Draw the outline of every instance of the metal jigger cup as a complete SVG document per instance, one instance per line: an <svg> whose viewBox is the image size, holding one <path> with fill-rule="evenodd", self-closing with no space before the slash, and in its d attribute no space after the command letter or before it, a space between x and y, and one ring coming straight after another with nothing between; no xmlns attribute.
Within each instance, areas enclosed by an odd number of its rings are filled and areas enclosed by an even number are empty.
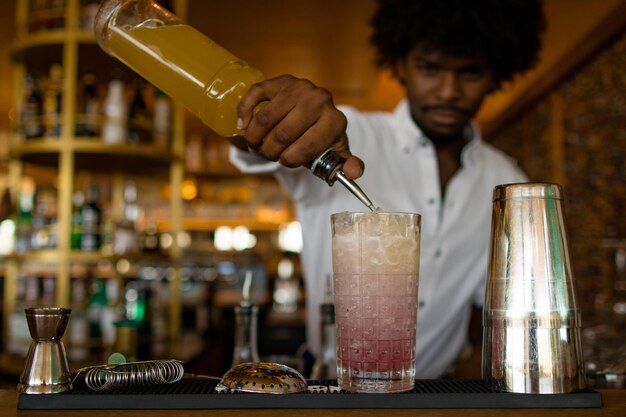
<svg viewBox="0 0 626 417"><path fill-rule="evenodd" d="M17 388L20 393L37 394L47 394L64 392L72 389L71 378L65 349L61 340L69 320L71 309L63 308L26 308L25 312L30 333L33 338L26 359L25 366L21 375Z"/></svg>
<svg viewBox="0 0 626 417"><path fill-rule="evenodd" d="M500 391L522 393L564 393L584 389L586 385L581 340L581 322L570 264L565 218L563 207L563 192L560 186L553 184L528 183L500 185L494 188L490 256L483 319L483 339L482 374L484 380L490 388Z"/></svg>

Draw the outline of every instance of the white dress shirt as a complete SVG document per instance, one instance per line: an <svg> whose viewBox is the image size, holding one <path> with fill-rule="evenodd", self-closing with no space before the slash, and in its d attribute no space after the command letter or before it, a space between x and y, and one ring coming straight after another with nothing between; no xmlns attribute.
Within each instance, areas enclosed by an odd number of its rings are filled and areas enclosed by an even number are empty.
<svg viewBox="0 0 626 417"><path fill-rule="evenodd" d="M416 349L416 378L433 378L442 376L458 356L466 340L472 304L482 306L488 261L493 188L500 184L526 181L525 175L508 156L483 141L477 128L472 125L470 139L462 151L461 166L448 183L444 200L439 181L438 162L434 146L413 122L407 101L402 101L394 112L374 112L364 113L348 107L341 108L347 118L351 152L365 162L364 175L356 181L376 205L386 211L415 212L422 216L418 319ZM330 214L344 211L367 211L364 205L338 183L331 187L304 168L290 169L231 147L231 162L243 171L249 173L274 171L277 179L294 198L298 218L301 223L304 243L301 258L307 297L307 342L312 352L319 353L320 323L319 306L323 301L325 276L332 273Z"/></svg>

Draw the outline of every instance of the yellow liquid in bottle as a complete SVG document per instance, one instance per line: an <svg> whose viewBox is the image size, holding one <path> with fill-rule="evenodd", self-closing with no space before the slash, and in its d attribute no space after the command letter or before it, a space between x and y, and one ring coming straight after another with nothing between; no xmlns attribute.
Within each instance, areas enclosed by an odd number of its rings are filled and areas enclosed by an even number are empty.
<svg viewBox="0 0 626 417"><path fill-rule="evenodd" d="M261 72L245 63L192 27L184 24L153 26L144 25L128 29L111 28L109 36L103 40L103 46L124 63L171 97L181 103L217 133L223 136L232 136L243 133L236 128L237 105L253 83L264 80Z"/></svg>

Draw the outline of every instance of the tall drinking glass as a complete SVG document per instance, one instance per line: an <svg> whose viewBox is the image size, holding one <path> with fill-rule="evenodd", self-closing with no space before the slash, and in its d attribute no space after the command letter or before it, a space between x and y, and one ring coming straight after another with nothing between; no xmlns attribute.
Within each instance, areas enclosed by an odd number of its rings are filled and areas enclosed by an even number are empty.
<svg viewBox="0 0 626 417"><path fill-rule="evenodd" d="M408 391L413 388L415 379L415 351L417 320L417 305L421 215L413 213L356 213L344 212L331 215L332 235L332 248L337 336L338 386L352 392L385 393Z"/></svg>

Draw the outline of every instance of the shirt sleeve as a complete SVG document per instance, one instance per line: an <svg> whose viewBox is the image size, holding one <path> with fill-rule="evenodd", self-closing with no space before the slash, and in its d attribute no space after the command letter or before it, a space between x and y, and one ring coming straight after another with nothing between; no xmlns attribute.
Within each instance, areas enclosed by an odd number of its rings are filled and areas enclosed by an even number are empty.
<svg viewBox="0 0 626 417"><path fill-rule="evenodd" d="M276 172L280 166L277 162L270 161L258 155L255 155L249 152L244 151L236 147L231 145L229 152L229 159L232 164L243 173L257 174L260 173L269 173Z"/></svg>

